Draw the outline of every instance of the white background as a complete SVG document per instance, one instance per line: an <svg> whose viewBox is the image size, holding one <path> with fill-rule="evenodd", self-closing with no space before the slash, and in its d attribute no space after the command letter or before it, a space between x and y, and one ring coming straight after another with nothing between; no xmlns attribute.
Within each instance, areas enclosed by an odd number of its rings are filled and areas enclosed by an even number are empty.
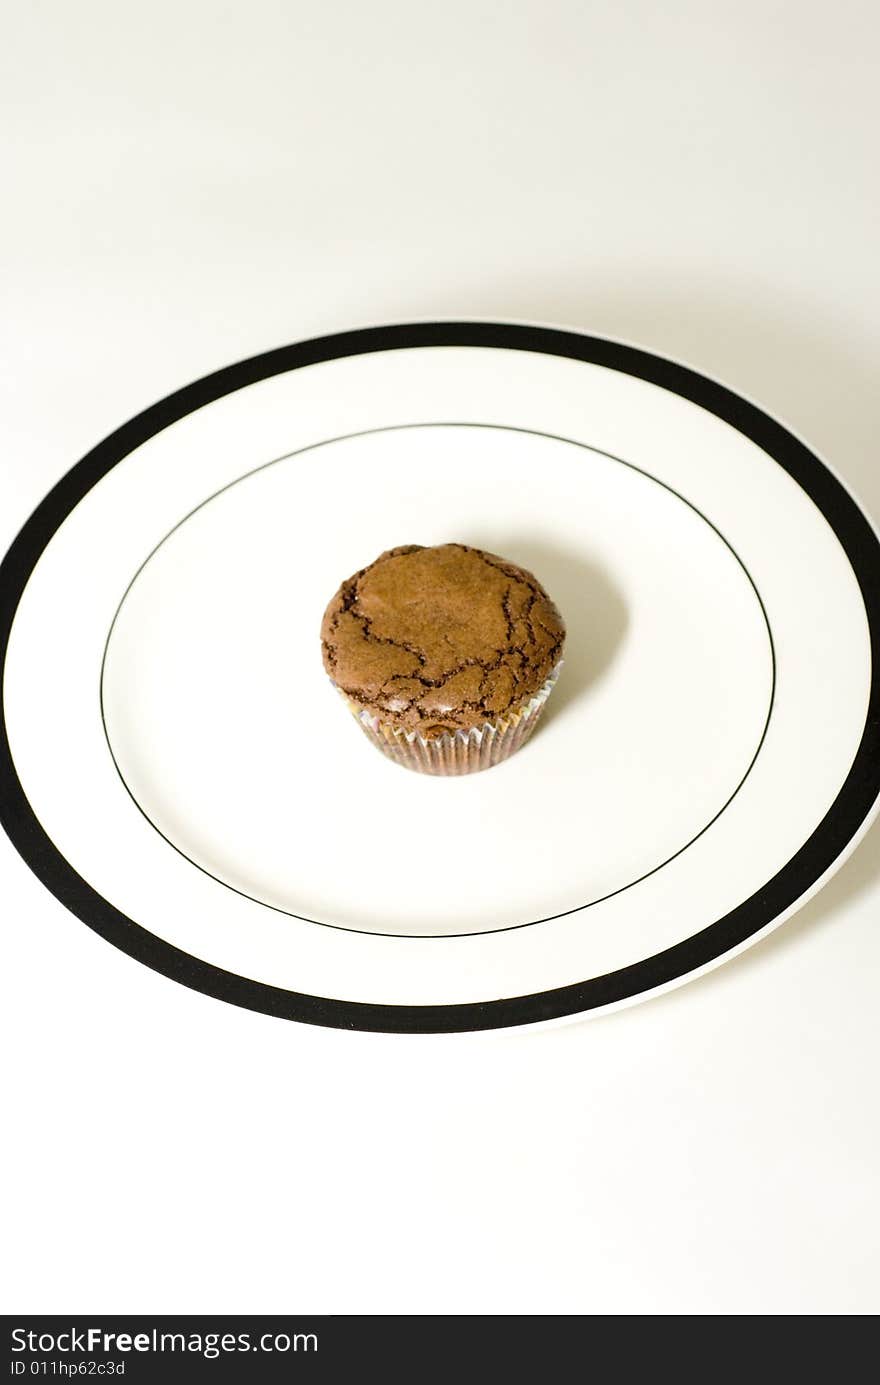
<svg viewBox="0 0 880 1385"><path fill-rule="evenodd" d="M34 3L4 13L0 516L4 547L51 484L99 438L161 395L234 359L309 335L392 319L461 315L556 321L637 341L717 375L776 412L831 460L875 514L880 510L876 404L878 336L877 7L865 3L478 3L178 3ZM229 1007L169 982L116 951L67 913L0 841L6 1075L7 1311L144 1312L854 1313L878 1309L878 826L829 886L770 940L702 981L639 1008L557 1030L445 1039L354 1035L295 1026Z"/></svg>

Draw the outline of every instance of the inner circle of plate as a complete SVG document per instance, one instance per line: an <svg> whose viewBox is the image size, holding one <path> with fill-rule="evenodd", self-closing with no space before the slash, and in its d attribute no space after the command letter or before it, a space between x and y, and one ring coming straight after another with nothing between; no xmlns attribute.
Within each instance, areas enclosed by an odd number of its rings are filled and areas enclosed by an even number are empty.
<svg viewBox="0 0 880 1385"><path fill-rule="evenodd" d="M619 458L575 441L497 425L407 424L323 441L246 472L175 525L137 570L114 615L102 658L101 713L110 753L126 789L151 826L194 866L255 902L322 926L401 937L457 936L527 927L601 903L661 869L710 828L743 786L761 750L773 706L775 667L771 627L755 581L725 535L675 489ZM393 774L321 717L330 699L318 664L315 633L322 605L310 588L315 561L307 532L290 528L306 467L328 476L325 493L309 494L312 509L329 508L340 489L356 495L358 477L380 467L438 473L452 454L495 496L493 523L529 527L517 490L518 472L541 467L543 504L554 519L555 546L537 557L498 541L504 555L555 567L552 586L571 628L561 687L583 705L551 747L546 732L562 699L556 696L540 733L543 755L518 760L513 772L443 786ZM637 628L627 633L627 666L588 670L605 618L599 597L557 551L577 548L580 535L559 533L574 505L600 535L616 569L637 567L641 585L627 605L640 610ZM389 871L383 814L362 814L346 839L346 871L335 870L338 805L321 785L348 779L377 805L384 799L396 814L394 870ZM480 842L480 861L458 854L422 890L421 841L443 842L452 810L461 839ZM287 802L293 779L310 807L295 817L296 852L290 850ZM581 753L574 814L560 796L561 781ZM301 901L315 875L323 882L322 914L304 913ZM388 543L418 521L405 509L387 514ZM539 821L516 806L535 797L544 800ZM354 532L339 542L341 565L358 542ZM624 852L616 877L610 867L616 846ZM314 540L323 550L331 539L322 529ZM589 835L592 868L581 843ZM300 722L321 730L302 736Z"/></svg>
<svg viewBox="0 0 880 1385"><path fill-rule="evenodd" d="M126 424L74 467L37 509L5 557L0 575L0 656L3 662L3 722L0 731L0 808L5 829L32 870L76 915L114 944L159 972L219 998L277 1016L348 1028L417 1032L468 1030L532 1023L625 1004L696 976L767 932L807 898L855 845L876 810L880 778L880 695L877 672L880 623L880 550L876 534L847 490L804 444L758 408L692 370L623 344L554 329L499 323L422 323L364 330L302 343L239 363L181 390ZM115 473L128 458L147 457L150 445L201 414L210 434L212 406L256 385L332 363L377 361L395 353L441 362L449 351L495 361L505 352L512 378L525 358L546 362L559 401L570 397L579 363L599 370L583 382L613 400L624 382L641 383L646 414L682 421L682 447L714 421L711 441L723 452L733 434L744 441L744 514L750 482L763 466L785 476L792 505L816 537L822 524L841 554L835 569L858 594L858 606L846 595L846 611L821 609L821 591L804 584L811 623L818 628L842 613L850 623L853 679L839 780L818 820L791 842L779 864L727 907L683 927L677 941L560 984L565 950L584 944L572 928L579 916L534 930L456 940L364 937L313 928L340 941L321 945L346 978L321 988L266 982L257 966L225 965L169 940L155 915L150 928L119 904L127 888L124 868L102 889L94 883L106 874L98 842L80 858L53 818L53 754L65 759L64 745L45 722L54 750L41 758L39 729L43 706L63 709L63 690L49 684L75 650L58 626L56 659L43 685L36 679L38 634L28 625L35 612L45 609L49 578L58 574L82 504L112 505ZM156 838L156 848L143 841L143 858L181 886L180 938L196 919L187 909L188 877L200 875ZM396 967L412 977L420 966L443 974L452 1000L407 1000ZM792 631L774 620L775 594L770 592L767 605L783 669L780 686L788 697ZM786 827L779 819L757 823L743 838L758 858L762 833ZM97 717L100 648L90 649L84 670L95 657L89 718ZM469 417L486 422L477 370ZM219 957L229 911L218 900L215 923ZM368 999L354 999L363 966L374 969ZM791 803L797 809L798 756L789 755ZM816 685L836 676L834 668L814 665ZM127 552L129 574L149 548ZM706 865L717 833L702 837ZM690 406L690 413L667 411L664 400ZM113 547L113 528L104 525L103 542ZM655 435L670 456L669 440L661 429ZM656 881L675 877L674 866L659 872ZM514 394L508 420L515 422L519 404ZM74 576L88 586L88 563ZM108 611L103 640L124 581ZM107 784L105 769L95 760L95 775ZM60 797L75 795L77 785L59 788ZM801 755L808 762L816 747L805 743ZM728 537L740 549L736 524ZM427 971L422 997L432 994ZM734 805L742 819L744 792ZM93 744L91 722L83 738ZM764 574L755 577L765 596Z"/></svg>

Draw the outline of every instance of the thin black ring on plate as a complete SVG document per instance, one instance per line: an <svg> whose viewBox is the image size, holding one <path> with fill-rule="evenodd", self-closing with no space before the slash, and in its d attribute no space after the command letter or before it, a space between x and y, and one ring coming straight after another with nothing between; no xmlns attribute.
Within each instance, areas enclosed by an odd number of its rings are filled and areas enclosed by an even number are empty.
<svg viewBox="0 0 880 1385"><path fill-rule="evenodd" d="M111 621L103 650L99 680L99 701L103 733L113 765L122 784L138 811L160 837L191 865L225 888L269 910L318 926L362 935L426 940L484 936L536 926L593 907L642 882L682 855L712 827L736 798L752 771L766 739L774 704L776 685L776 660L774 639L765 605L755 581L746 564L722 531L700 510L676 490L649 472L615 455L569 437L501 424L426 421L382 426L321 440L266 462L221 487L187 513L164 535L140 564L125 589ZM768 636L771 671L770 693L766 715L757 746L742 776L731 794L703 827L669 857L627 884L584 904L547 916L517 924L462 933L427 934L389 933L371 929L361 929L304 916L265 901L233 885L193 859L155 823L129 786L115 753L106 720L104 701L104 677L109 646L118 618L128 596L143 571L171 536L212 501L253 476L269 468L336 443L379 433L431 427L461 428L468 427L522 433L575 446L617 463L650 480L678 499L707 525L729 551L743 572L756 598Z"/></svg>
<svg viewBox="0 0 880 1385"><path fill-rule="evenodd" d="M342 1028L392 1032L458 1032L533 1023L614 1004L669 984L733 951L797 902L830 868L865 821L880 792L880 541L849 492L808 448L772 418L725 387L675 363L630 346L562 330L504 323L441 322L405 324L357 330L283 347L226 367L172 394L129 421L93 449L50 491L21 530L0 566L0 677L4 672L12 620L32 570L53 534L87 492L130 452L180 418L240 388L275 375L330 360L389 350L446 346L528 351L587 362L639 378L691 401L734 427L776 461L813 500L843 547L861 589L870 631L872 667L868 708L862 738L844 784L822 821L789 861L747 900L691 937L633 965L582 982L536 994L457 1005L402 1006L343 1001L288 991L230 973L162 941L119 911L83 880L46 834L28 802L11 757L4 707L0 714L0 821L25 861L52 893L86 924L129 955L169 977L222 1000L279 1017Z"/></svg>

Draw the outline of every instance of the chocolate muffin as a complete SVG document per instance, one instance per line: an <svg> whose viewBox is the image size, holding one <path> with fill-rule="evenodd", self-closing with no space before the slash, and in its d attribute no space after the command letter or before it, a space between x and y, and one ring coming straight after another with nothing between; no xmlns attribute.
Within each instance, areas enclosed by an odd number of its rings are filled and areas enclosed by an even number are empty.
<svg viewBox="0 0 880 1385"><path fill-rule="evenodd" d="M325 611L321 632L325 668L367 735L392 759L410 768L434 774L465 773L495 765L524 743L534 728L559 669L565 633L561 615L534 575L498 556L465 545L451 543L430 547L408 545L391 549L343 583Z"/></svg>

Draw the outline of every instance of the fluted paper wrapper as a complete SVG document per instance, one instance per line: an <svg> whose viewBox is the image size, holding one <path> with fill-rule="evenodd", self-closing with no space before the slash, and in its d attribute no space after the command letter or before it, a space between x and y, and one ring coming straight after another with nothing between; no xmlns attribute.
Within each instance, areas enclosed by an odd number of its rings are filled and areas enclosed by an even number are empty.
<svg viewBox="0 0 880 1385"><path fill-rule="evenodd" d="M458 775L476 772L496 765L511 755L525 743L538 723L561 668L560 662L536 694L525 704L496 723L485 722L482 726L468 730L447 731L436 737L425 739L415 731L405 732L382 722L380 718L359 707L343 694L347 706L370 741L395 763L417 772L435 775Z"/></svg>

